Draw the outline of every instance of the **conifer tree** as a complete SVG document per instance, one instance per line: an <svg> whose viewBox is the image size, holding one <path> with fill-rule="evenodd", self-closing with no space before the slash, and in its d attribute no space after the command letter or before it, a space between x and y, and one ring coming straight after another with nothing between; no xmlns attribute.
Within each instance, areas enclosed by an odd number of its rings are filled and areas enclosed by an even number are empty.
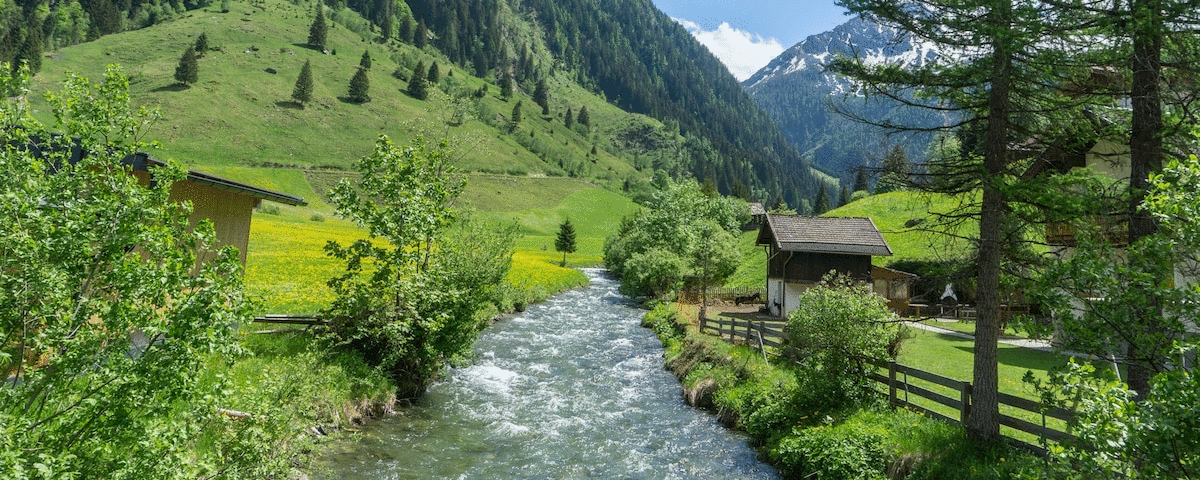
<svg viewBox="0 0 1200 480"><path fill-rule="evenodd" d="M501 74L499 81L499 85L501 97L506 101L512 97L514 85L512 75L506 68Z"/></svg>
<svg viewBox="0 0 1200 480"><path fill-rule="evenodd" d="M590 127L590 117L586 106L581 106L576 121L580 124L586 127Z"/></svg>
<svg viewBox="0 0 1200 480"><path fill-rule="evenodd" d="M513 110L512 108L510 123L512 128L514 128L521 122L522 118L522 101L519 100L514 106Z"/></svg>
<svg viewBox="0 0 1200 480"><path fill-rule="evenodd" d="M174 79L185 86L189 86L198 81L198 61L195 52L194 47L189 46L182 56L175 70Z"/></svg>
<svg viewBox="0 0 1200 480"><path fill-rule="evenodd" d="M563 252L563 259L559 266L565 267L567 254L576 252L576 233L574 228L569 219L565 219L560 225L560 229L555 242L555 249L559 252Z"/></svg>
<svg viewBox="0 0 1200 480"><path fill-rule="evenodd" d="M817 215L820 215L830 210L830 204L826 189L825 182L820 182L813 213Z"/></svg>
<svg viewBox="0 0 1200 480"><path fill-rule="evenodd" d="M413 43L413 38L415 26L413 24L411 17L405 16L400 22L398 36L400 41L404 43L411 44Z"/></svg>
<svg viewBox="0 0 1200 480"><path fill-rule="evenodd" d="M568 106L564 119L564 125L569 128L573 126L574 122L574 118L573 116L572 109Z"/></svg>
<svg viewBox="0 0 1200 480"><path fill-rule="evenodd" d="M308 45L315 50L322 51L326 50L326 46L328 31L328 27L323 10L323 4L319 3L317 7L317 13L311 25L308 40Z"/></svg>
<svg viewBox="0 0 1200 480"><path fill-rule="evenodd" d="M313 88L313 82L310 61L306 61L301 70L292 93L292 98L302 106L311 100Z"/></svg>
<svg viewBox="0 0 1200 480"><path fill-rule="evenodd" d="M849 204L851 201L852 195L850 191L848 186L844 185L843 184L839 201L839 206L843 206Z"/></svg>
<svg viewBox="0 0 1200 480"><path fill-rule="evenodd" d="M426 26L424 20L419 21L419 22L413 38L413 45L420 50L426 47L428 39L428 31Z"/></svg>
<svg viewBox="0 0 1200 480"><path fill-rule="evenodd" d="M864 191L870 194L870 185L865 172L865 168L861 167L857 169L857 171L855 180L854 191Z"/></svg>
<svg viewBox="0 0 1200 480"><path fill-rule="evenodd" d="M440 72L439 67L436 61L431 64L427 76L428 83L432 85L436 85L440 80Z"/></svg>
<svg viewBox="0 0 1200 480"><path fill-rule="evenodd" d="M411 97L421 100L425 100L428 96L427 81L425 67L423 61L419 60L410 77L407 90Z"/></svg>
<svg viewBox="0 0 1200 480"><path fill-rule="evenodd" d="M11 65L12 70L15 74L23 64L27 66L31 76L39 71L42 64L42 32L41 28L34 27L25 29L24 39L17 51Z"/></svg>
<svg viewBox="0 0 1200 480"><path fill-rule="evenodd" d="M357 68L355 74L352 78L349 85L348 96L351 101L358 103L370 102L369 91L369 78L365 69Z"/></svg>
<svg viewBox="0 0 1200 480"><path fill-rule="evenodd" d="M535 103L542 107L542 115L549 115L549 98L548 89L544 79L537 82L533 96Z"/></svg>
<svg viewBox="0 0 1200 480"><path fill-rule="evenodd" d="M209 49L206 33L201 33L197 38L194 47L196 53L198 57L203 57Z"/></svg>
<svg viewBox="0 0 1200 480"><path fill-rule="evenodd" d="M372 66L372 60L370 56L369 51L365 50L360 60L360 67L364 70L370 70Z"/></svg>

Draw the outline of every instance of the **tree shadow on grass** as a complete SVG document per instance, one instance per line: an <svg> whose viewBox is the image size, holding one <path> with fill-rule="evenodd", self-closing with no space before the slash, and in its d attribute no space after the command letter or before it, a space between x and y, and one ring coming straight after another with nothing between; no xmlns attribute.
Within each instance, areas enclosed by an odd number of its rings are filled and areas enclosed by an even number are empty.
<svg viewBox="0 0 1200 480"><path fill-rule="evenodd" d="M300 110L304 110L305 108L304 104L294 101L276 101L275 104L277 107L284 108L296 109Z"/></svg>
<svg viewBox="0 0 1200 480"><path fill-rule="evenodd" d="M186 84L178 83L173 83L173 84L162 86L154 89L153 92L177 92L186 90L190 88L190 86Z"/></svg>
<svg viewBox="0 0 1200 480"><path fill-rule="evenodd" d="M1044 371L1056 366L1060 366L1067 363L1068 356L1059 354L1004 344L1000 344L997 353L997 360L999 364L1031 370ZM973 345L956 346L956 348L973 355L974 349ZM961 339L965 342L974 342L969 339Z"/></svg>

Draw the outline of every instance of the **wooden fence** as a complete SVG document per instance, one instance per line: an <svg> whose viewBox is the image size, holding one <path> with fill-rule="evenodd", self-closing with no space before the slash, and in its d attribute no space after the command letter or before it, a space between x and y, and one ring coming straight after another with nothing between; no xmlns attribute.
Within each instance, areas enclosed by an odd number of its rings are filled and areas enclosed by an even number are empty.
<svg viewBox="0 0 1200 480"><path fill-rule="evenodd" d="M868 373L868 378L887 388L888 404L918 411L930 417L956 423L966 423L970 413L973 392L971 383L947 377L889 361L870 364L881 370ZM1074 412L1056 407L1046 407L1039 402L1005 393L998 392L998 402L1005 407L1000 415L1000 424L1035 437L1040 441L1071 442L1075 437L1056 427L1074 422ZM764 358L768 355L778 355L783 351L784 320L700 319L700 321L700 332L715 334L731 343L742 344L762 351ZM1012 440L1040 454L1044 454L1044 448L1026 440L1007 435ZM931 409L936 405L946 406L957 412L957 418ZM1010 415L1005 412L1033 419L1040 419L1040 423Z"/></svg>
<svg viewBox="0 0 1200 480"><path fill-rule="evenodd" d="M709 300L719 299L730 302L734 301L737 297L748 296L758 293L760 297L759 303L766 296L761 287L708 287L706 294ZM692 287L684 290L679 293L678 301L682 303L699 304L702 296L700 288L696 287Z"/></svg>

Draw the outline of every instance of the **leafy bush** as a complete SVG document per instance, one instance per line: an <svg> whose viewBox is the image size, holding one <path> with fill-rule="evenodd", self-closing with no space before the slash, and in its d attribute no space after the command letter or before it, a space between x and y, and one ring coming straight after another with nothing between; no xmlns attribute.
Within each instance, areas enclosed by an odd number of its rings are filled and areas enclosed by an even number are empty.
<svg viewBox="0 0 1200 480"><path fill-rule="evenodd" d="M874 425L854 422L831 426L825 425L797 430L781 439L768 453L771 459L777 462L790 473L789 478L800 478L816 480L884 480L884 468L887 464L886 433Z"/></svg>
<svg viewBox="0 0 1200 480"><path fill-rule="evenodd" d="M856 282L844 276L830 274L819 284L801 293L798 307L789 313L785 330L787 351L800 363L803 380L820 395L834 402L852 402L862 398L866 389L867 360L885 360L892 339L899 335L899 323L887 307L886 300L873 292L870 285Z"/></svg>
<svg viewBox="0 0 1200 480"><path fill-rule="evenodd" d="M467 353L484 323L478 314L501 300L500 284L510 267L516 227L494 227L477 221L465 220L447 234L458 216L447 205L462 192L466 180L447 164L446 144L430 150L419 137L408 148L398 148L385 136L381 136L373 153L355 164L362 177L357 187L344 180L329 194L340 214L367 228L372 238L386 239L388 246L379 246L365 239L346 246L330 241L325 252L346 263L346 272L328 282L337 297L322 316L331 321L329 340L359 351L370 364L383 369L396 382L403 399L419 396L449 360Z"/></svg>
<svg viewBox="0 0 1200 480"><path fill-rule="evenodd" d="M102 83L93 85L84 77L70 76L60 93L47 95L57 123L50 129L34 120L23 100L0 103L0 118L7 127L0 132L7 153L0 157L0 205L0 313L0 371L13 375L0 390L0 478L200 478L222 472L226 478L259 478L286 473L286 467L255 447L274 440L242 435L216 411L226 399L223 381L199 382L205 359L238 355L232 328L249 320L249 305L243 296L238 256L232 248L216 249L212 222L203 221L191 229L187 205L169 201L170 185L185 178L186 171L176 163L154 168L156 185L142 187L123 159L146 146L136 141L151 120L146 111L131 113L127 78L110 66ZM0 90L14 100L28 79L8 77L9 66L0 65ZM197 449L207 436L223 438L219 449Z"/></svg>
<svg viewBox="0 0 1200 480"><path fill-rule="evenodd" d="M258 208L258 212L260 213L272 215L281 215L282 212L279 206L271 204L263 204Z"/></svg>

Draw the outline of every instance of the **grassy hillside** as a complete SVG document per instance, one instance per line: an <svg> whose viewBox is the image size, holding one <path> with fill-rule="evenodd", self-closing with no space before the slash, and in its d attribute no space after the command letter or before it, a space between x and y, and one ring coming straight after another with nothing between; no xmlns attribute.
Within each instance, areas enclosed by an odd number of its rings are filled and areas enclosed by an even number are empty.
<svg viewBox="0 0 1200 480"><path fill-rule="evenodd" d="M644 116L625 113L562 76L550 76L552 114L545 117L524 90L505 102L493 82L477 78L451 64L434 49L418 50L408 44L368 42L342 24L331 24L328 55L305 47L312 9L277 0L233 4L228 14L210 8L188 12L181 18L136 31L106 36L91 42L49 53L31 89L35 92L51 89L72 71L98 80L107 64L119 64L128 75L135 104L161 108L163 118L151 126L146 136L164 143L153 155L174 158L190 166L283 166L343 168L370 150L378 134L387 134L400 144L417 135L449 140L456 151L456 162L463 170L589 178L613 187L638 172L632 165L632 156L646 153L623 151L610 138L623 135L624 129L663 129L659 122ZM199 83L184 89L172 77L182 52L203 32L212 48L199 61ZM418 100L406 94L407 81L393 76L396 71L406 78L418 61L438 64L442 79L428 100ZM357 104L343 100L364 51L371 53L370 102ZM289 98L304 61L311 61L315 84L312 102L302 107ZM561 120L567 109L588 106L594 129L567 128ZM507 122L518 99L523 101L522 120L514 130ZM40 116L50 117L43 101L37 96L31 99ZM487 83L487 94L480 99L470 95ZM465 114L463 122L455 118L456 112Z"/></svg>
<svg viewBox="0 0 1200 480"><path fill-rule="evenodd" d="M959 200L949 196L900 191L871 196L827 212L824 216L833 217L870 217L893 251L893 257L874 257L873 264L884 265L892 261L912 259L950 259L964 257L970 247L967 241L959 238L929 231L937 221L936 213L948 213L957 207ZM970 221L958 226L963 235L978 235L978 221Z"/></svg>

